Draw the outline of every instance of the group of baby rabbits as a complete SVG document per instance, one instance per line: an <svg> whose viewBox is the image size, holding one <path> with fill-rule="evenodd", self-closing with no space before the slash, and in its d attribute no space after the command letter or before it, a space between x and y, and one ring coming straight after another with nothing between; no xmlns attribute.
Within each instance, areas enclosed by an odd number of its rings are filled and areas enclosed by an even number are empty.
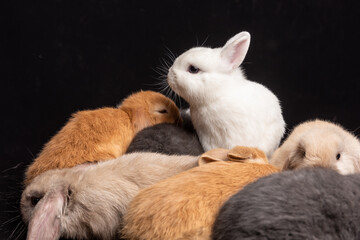
<svg viewBox="0 0 360 240"><path fill-rule="evenodd" d="M28 224L27 239L58 239L62 237L74 239L128 239L132 240L213 239L360 239L360 233L360 163L360 143L358 139L339 125L323 120L306 121L297 126L279 148L280 142L285 132L285 124L278 98L263 85L247 80L239 67L246 55L250 41L250 33L242 32L233 37L221 48L196 47L189 50L178 57L169 70L167 80L170 87L190 104L190 109L178 109L173 101L159 93L151 91L140 91L129 96L117 107L76 112L65 125L46 145L26 171L21 203L21 209L24 222Z"/></svg>

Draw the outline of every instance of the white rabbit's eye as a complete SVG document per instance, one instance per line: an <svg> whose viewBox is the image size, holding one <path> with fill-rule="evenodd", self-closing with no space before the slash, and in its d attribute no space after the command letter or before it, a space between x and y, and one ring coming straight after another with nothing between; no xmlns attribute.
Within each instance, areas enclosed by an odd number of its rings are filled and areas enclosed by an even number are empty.
<svg viewBox="0 0 360 240"><path fill-rule="evenodd" d="M339 152L336 156L336 160L339 160L341 156L341 154Z"/></svg>
<svg viewBox="0 0 360 240"><path fill-rule="evenodd" d="M189 72L194 74L198 73L200 69L192 65L191 64L188 68L188 70Z"/></svg>

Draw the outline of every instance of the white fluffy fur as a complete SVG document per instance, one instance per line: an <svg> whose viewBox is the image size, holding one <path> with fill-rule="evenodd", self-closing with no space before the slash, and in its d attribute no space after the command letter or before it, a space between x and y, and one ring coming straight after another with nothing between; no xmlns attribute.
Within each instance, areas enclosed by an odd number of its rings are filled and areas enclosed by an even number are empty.
<svg viewBox="0 0 360 240"><path fill-rule="evenodd" d="M205 151L216 148L232 148L238 145L256 147L264 151L269 157L278 146L285 130L285 124L278 98L268 89L260 84L247 80L239 66L242 62L247 52L250 41L250 35L246 32L241 32L229 40L224 47L215 49L200 47L193 48L180 55L169 70L168 81L170 87L190 104L191 118ZM200 69L199 73L189 73L190 64Z"/></svg>

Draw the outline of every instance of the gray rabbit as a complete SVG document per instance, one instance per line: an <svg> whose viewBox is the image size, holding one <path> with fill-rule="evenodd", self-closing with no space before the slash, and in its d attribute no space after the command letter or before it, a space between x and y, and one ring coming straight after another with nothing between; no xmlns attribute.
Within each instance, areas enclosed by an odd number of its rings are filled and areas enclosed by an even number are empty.
<svg viewBox="0 0 360 240"><path fill-rule="evenodd" d="M180 111L183 122L181 126L173 124L167 123L163 123L148 127L139 132L133 139L128 148L126 153L138 152L155 152L172 155L191 155L196 156L204 153L203 148L199 140L191 121L189 110L182 110Z"/></svg>
<svg viewBox="0 0 360 240"><path fill-rule="evenodd" d="M340 239L347 240L360 238L360 188L360 174L342 176L333 170L316 167L292 171L287 171L265 177L247 186L233 196L223 205L213 226L212 239L274 239L278 240L285 239Z"/></svg>

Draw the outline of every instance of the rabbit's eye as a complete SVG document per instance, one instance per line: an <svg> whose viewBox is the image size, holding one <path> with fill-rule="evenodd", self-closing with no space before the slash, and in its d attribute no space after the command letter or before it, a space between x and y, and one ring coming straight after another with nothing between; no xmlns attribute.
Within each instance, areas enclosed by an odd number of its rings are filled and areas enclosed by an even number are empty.
<svg viewBox="0 0 360 240"><path fill-rule="evenodd" d="M159 113L164 114L168 113L169 112L165 109L161 109L163 110L158 111Z"/></svg>
<svg viewBox="0 0 360 240"><path fill-rule="evenodd" d="M188 70L189 72L194 74L198 73L200 69L192 65L191 64L188 68Z"/></svg>
<svg viewBox="0 0 360 240"><path fill-rule="evenodd" d="M30 199L32 206L36 206L37 204L41 199L41 197L36 197L34 196L30 198Z"/></svg>
<svg viewBox="0 0 360 240"><path fill-rule="evenodd" d="M336 156L336 160L339 160L341 156L341 154L339 152Z"/></svg>

